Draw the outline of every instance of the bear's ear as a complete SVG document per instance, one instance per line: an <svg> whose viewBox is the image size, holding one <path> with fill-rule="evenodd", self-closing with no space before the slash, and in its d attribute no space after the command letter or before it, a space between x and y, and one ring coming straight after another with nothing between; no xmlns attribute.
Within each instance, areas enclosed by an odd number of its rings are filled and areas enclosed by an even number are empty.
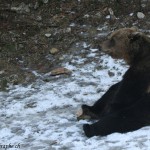
<svg viewBox="0 0 150 150"><path fill-rule="evenodd" d="M131 43L132 42L136 41L141 37L141 33L139 32L134 32L132 33L128 36L128 37Z"/></svg>

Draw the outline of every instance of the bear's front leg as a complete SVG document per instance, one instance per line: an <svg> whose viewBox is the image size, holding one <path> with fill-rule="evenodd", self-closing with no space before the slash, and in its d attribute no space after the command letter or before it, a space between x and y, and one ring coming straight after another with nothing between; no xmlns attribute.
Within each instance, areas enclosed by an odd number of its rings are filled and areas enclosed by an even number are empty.
<svg viewBox="0 0 150 150"><path fill-rule="evenodd" d="M103 116L109 113L110 107L111 106L109 106L118 88L120 84L120 81L119 83L115 84L112 86L110 88L98 101L97 100L93 106L83 105L82 105L80 110L77 111L77 118L78 120L85 119L98 119Z"/></svg>

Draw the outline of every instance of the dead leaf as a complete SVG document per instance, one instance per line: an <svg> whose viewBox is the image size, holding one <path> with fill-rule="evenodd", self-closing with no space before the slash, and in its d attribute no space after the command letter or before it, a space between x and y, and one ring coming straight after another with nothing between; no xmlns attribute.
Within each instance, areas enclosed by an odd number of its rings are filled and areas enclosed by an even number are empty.
<svg viewBox="0 0 150 150"><path fill-rule="evenodd" d="M51 73L52 76L63 74L71 74L71 71L65 68L59 68L52 70Z"/></svg>

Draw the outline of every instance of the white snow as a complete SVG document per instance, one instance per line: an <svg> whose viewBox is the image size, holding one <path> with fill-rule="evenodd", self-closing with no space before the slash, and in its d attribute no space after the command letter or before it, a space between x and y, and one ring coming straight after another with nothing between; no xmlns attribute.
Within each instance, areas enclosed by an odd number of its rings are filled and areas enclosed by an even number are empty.
<svg viewBox="0 0 150 150"><path fill-rule="evenodd" d="M19 86L11 86L8 92L0 92L0 107L1 105L0 114L0 128L1 126L0 135L0 145L9 145L9 143L16 145L20 142L21 150L39 150L37 149L46 150L148 150L150 147L150 127L146 127L136 131L123 134L116 133L103 137L96 137L88 138L83 134L82 125L85 123L93 123L85 120L77 121L76 116L76 112L82 104L87 104L91 105L102 96L111 85L121 80L123 74L126 70L128 66L125 66L123 61L116 61L106 55L100 56L98 49L89 49L85 58L78 55L67 56L70 60L71 63L65 62L61 65L73 71L72 75L63 78L59 76L54 77L48 76L50 82L44 82L41 78L31 85L25 86L17 85ZM108 74L108 70L113 71L114 75L111 78ZM88 47L85 42L82 47Z"/></svg>

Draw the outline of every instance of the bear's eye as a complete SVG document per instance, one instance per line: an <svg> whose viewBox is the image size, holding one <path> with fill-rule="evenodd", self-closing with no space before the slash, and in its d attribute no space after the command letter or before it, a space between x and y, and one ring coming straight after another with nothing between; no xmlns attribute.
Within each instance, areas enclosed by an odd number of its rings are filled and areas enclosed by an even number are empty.
<svg viewBox="0 0 150 150"><path fill-rule="evenodd" d="M115 40L112 38L111 37L109 44L109 46L114 46L115 44Z"/></svg>

